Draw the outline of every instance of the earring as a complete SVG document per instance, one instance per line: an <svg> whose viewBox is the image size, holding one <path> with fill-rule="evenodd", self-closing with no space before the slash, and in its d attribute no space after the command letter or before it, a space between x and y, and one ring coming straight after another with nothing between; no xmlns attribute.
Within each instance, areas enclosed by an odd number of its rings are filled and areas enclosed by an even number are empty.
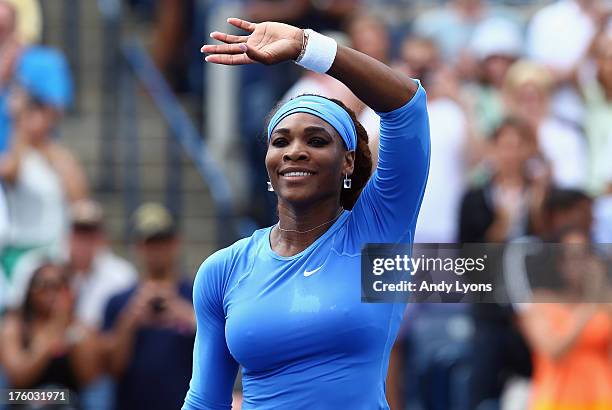
<svg viewBox="0 0 612 410"><path fill-rule="evenodd" d="M345 174L345 177L343 181L343 188L345 189L349 189L351 188L352 180L347 176L349 175Z"/></svg>
<svg viewBox="0 0 612 410"><path fill-rule="evenodd" d="M267 189L269 192L273 192L274 190L274 189L271 182L269 181L267 181Z"/></svg>

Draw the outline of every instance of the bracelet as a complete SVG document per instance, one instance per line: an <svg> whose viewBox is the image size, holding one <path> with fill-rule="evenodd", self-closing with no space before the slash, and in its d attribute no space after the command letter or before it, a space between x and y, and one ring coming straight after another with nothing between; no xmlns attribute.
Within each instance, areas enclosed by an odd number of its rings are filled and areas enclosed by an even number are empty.
<svg viewBox="0 0 612 410"><path fill-rule="evenodd" d="M302 59L306 51L306 49L308 42L309 34L307 30L302 30L303 37L302 38L302 47L299 55L298 56L294 61L294 62L299 63Z"/></svg>
<svg viewBox="0 0 612 410"><path fill-rule="evenodd" d="M307 69L320 73L325 73L330 69L335 59L337 51L337 42L332 38L325 36L310 29L304 30L302 51L295 61L297 64Z"/></svg>

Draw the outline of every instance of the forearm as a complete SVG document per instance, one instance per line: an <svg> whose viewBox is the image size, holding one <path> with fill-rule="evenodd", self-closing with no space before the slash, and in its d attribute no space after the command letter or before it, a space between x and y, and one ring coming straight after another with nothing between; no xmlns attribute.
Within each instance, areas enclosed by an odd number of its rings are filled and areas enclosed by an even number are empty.
<svg viewBox="0 0 612 410"><path fill-rule="evenodd" d="M132 324L127 321L127 319L123 319L118 325L114 333L111 337L110 350L108 353L109 372L116 377L119 377L124 371L129 361L132 352L135 334L135 330Z"/></svg>
<svg viewBox="0 0 612 410"><path fill-rule="evenodd" d="M508 218L500 214L490 226L485 233L485 239L489 242L504 242L507 238L508 230L509 226L509 222Z"/></svg>
<svg viewBox="0 0 612 410"><path fill-rule="evenodd" d="M71 355L71 360L74 371L82 385L87 385L98 377L101 373L102 364L100 358L100 349L96 337L92 334L87 334L84 339L75 345Z"/></svg>
<svg viewBox="0 0 612 410"><path fill-rule="evenodd" d="M415 82L392 69L376 59L350 48L339 45L336 56L331 68L327 73L343 83L364 103L376 111L381 112L387 112L399 108L411 99L419 88Z"/></svg>
<svg viewBox="0 0 612 410"><path fill-rule="evenodd" d="M49 355L45 351L36 349L27 353L23 352L16 355L12 355L5 360L4 364L7 374L12 386L16 388L26 388L32 385L42 373L48 364L50 359Z"/></svg>

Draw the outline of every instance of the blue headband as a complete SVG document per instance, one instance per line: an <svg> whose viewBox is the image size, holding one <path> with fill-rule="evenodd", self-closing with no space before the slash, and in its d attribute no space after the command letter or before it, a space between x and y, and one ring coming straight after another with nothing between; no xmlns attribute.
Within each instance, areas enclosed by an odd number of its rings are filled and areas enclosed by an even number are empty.
<svg viewBox="0 0 612 410"><path fill-rule="evenodd" d="M299 113L307 113L318 117L330 124L339 134L344 141L349 151L355 150L357 138L355 126L347 111L337 104L330 100L321 96L307 95L303 95L289 101L282 106L271 119L268 128L268 140L270 140L272 133L275 128L283 119L292 114Z"/></svg>

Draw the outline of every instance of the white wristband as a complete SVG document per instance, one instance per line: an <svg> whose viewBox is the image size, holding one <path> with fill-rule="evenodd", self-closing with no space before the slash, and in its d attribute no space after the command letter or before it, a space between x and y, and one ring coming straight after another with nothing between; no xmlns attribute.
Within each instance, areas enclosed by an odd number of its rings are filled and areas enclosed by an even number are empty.
<svg viewBox="0 0 612 410"><path fill-rule="evenodd" d="M310 29L305 30L308 36L308 39L304 55L299 59L295 61L297 64L307 69L320 73L326 73L331 67L334 61L337 51L337 42L332 38L323 35Z"/></svg>

